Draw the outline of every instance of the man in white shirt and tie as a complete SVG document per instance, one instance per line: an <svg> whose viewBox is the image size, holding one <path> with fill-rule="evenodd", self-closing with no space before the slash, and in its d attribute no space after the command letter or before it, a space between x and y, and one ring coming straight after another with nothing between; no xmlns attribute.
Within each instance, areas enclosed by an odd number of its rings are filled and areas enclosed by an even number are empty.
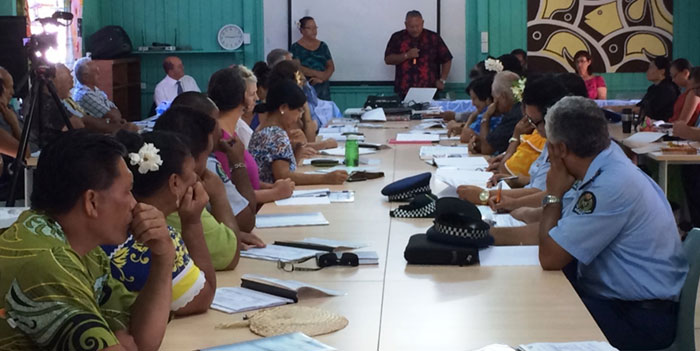
<svg viewBox="0 0 700 351"><path fill-rule="evenodd" d="M165 78L158 83L155 89L154 96L154 101L157 107L159 105L164 101L171 102L181 93L191 91L201 92L201 91L193 77L184 74L184 66L181 60L177 57L173 56L168 56L163 62L163 67L166 73Z"/></svg>

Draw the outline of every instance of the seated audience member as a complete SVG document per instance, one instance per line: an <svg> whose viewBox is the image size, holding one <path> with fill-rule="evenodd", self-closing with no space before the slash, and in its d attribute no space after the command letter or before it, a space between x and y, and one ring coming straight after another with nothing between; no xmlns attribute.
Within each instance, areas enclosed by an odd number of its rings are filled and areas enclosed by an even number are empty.
<svg viewBox="0 0 700 351"><path fill-rule="evenodd" d="M516 57L520 63L523 74L524 75L526 75L527 69L527 52L522 49L518 48L513 50L512 50L510 54Z"/></svg>
<svg viewBox="0 0 700 351"><path fill-rule="evenodd" d="M303 75L299 69L299 64L295 61L282 61L275 66L270 73L267 85L271 86L282 80L291 80L296 82L299 87L303 88L305 81ZM290 126L294 129L299 129L303 132L304 138L301 140L294 140L298 142L306 142L313 143L316 138L316 133L318 129L318 125L314 118L309 102L309 95L306 95L306 91L304 90L306 101L304 104L304 110L302 117L296 125Z"/></svg>
<svg viewBox="0 0 700 351"><path fill-rule="evenodd" d="M90 115L71 97L70 91L73 89L74 81L69 69L60 63L57 67L55 83L59 97L72 120L76 117L80 120L86 129L90 131L102 133L114 133L122 129L136 132L139 128L132 123L127 122L123 123L108 123L112 121L104 118L97 118Z"/></svg>
<svg viewBox="0 0 700 351"><path fill-rule="evenodd" d="M10 73L4 68L0 66L0 117L0 140L2 140L0 147L1 154L14 157L19 147L19 141L21 138L22 129L17 114L9 104L13 97L14 93L14 80ZM5 163L10 159L4 159Z"/></svg>
<svg viewBox="0 0 700 351"><path fill-rule="evenodd" d="M484 113L480 122L480 134L472 136L469 142L469 146L473 152L489 155L504 152L507 148L509 138L512 136L515 126L522 117L521 104L515 101L511 87L519 78L518 74L508 71L504 71L496 74L493 81L492 88L492 94L493 101ZM491 118L502 115L500 123L491 132L487 126L490 126Z"/></svg>
<svg viewBox="0 0 700 351"><path fill-rule="evenodd" d="M257 95L259 99L256 103L256 105L252 111L247 111L242 117L249 125L251 129L256 130L260 123L260 119L264 117L265 113L264 108L264 102L266 98L268 86L267 83L269 75L271 71L265 62L261 61L255 64L252 70L257 78Z"/></svg>
<svg viewBox="0 0 700 351"><path fill-rule="evenodd" d="M313 17L305 16L299 20L299 30L303 36L291 46L290 51L295 59L299 61L302 71L320 99L331 100L329 79L334 72L335 68L330 51L326 43L317 39L317 26Z"/></svg>
<svg viewBox="0 0 700 351"><path fill-rule="evenodd" d="M522 96L525 109L525 117L517 124L513 135L509 141L509 146L505 153L490 159L488 171L495 171L491 182L494 186L498 180L504 177L515 176L519 178L506 181L512 188L533 187L544 190L544 178L536 179L531 186L530 170L534 161L538 159L545 147L545 137L539 131L534 121L543 121L540 117L546 115L546 111L555 103L566 95L571 95L587 97L584 81L578 75L571 73L561 73L557 74L531 77L526 84ZM540 162L547 161L539 159Z"/></svg>
<svg viewBox="0 0 700 351"><path fill-rule="evenodd" d="M249 148L259 167L261 181L268 182L273 182L278 179L290 178L296 185L327 184L342 184L347 178L347 171L336 171L325 174L307 174L295 172L297 165L292 146L285 130L297 123L303 112L306 98L303 92L293 80L282 80L270 86L266 101L267 117L265 121L253 135Z"/></svg>
<svg viewBox="0 0 700 351"><path fill-rule="evenodd" d="M686 201L688 205L691 223L693 227L700 227L700 182L697 180L700 179L700 165L683 165L681 168L681 176L686 196ZM673 135L686 140L700 141L700 129L698 126L692 127L681 121L674 123L673 130ZM695 94L700 94L700 86L695 87Z"/></svg>
<svg viewBox="0 0 700 351"><path fill-rule="evenodd" d="M607 96L607 89L603 76L593 75L590 67L593 62L591 55L587 51L581 50L574 55L574 61L576 73L583 79L587 90L587 97L591 99L605 100Z"/></svg>
<svg viewBox="0 0 700 351"><path fill-rule="evenodd" d="M460 135L463 143L469 142L472 136L479 133L481 120L487 108L493 101L491 94L491 88L493 81L493 75L485 75L473 79L467 87L466 92L470 97L472 104L476 109L472 112L456 113L453 111L447 111L440 114L442 118L448 121L448 135ZM490 129L493 130L500 121L501 116L491 117Z"/></svg>
<svg viewBox="0 0 700 351"><path fill-rule="evenodd" d="M211 194L209 200L210 210L203 210L201 218L205 238L216 270L233 269L238 261L238 252L244 247L243 243L263 247L264 243L248 230L242 229L243 225L252 230L255 224L254 214L250 215L252 211L248 206L244 210L249 217L240 216L245 222L240 223L234 215L220 178L208 170L206 165L213 149L213 141L216 124L208 115L184 106L176 106L169 109L159 118L154 127L155 130L176 132L186 136L195 159L195 172L202 182L208 194ZM167 217L168 223L175 228L180 228L181 222L177 212Z"/></svg>
<svg viewBox="0 0 700 351"><path fill-rule="evenodd" d="M239 140L244 147L244 161L236 160L233 164L229 164L229 160L225 152L217 151L215 154L228 176L232 177L231 171L237 167L246 170L249 178L249 182L253 189L261 189L257 165L254 159L247 150L251 135L249 126L240 118L246 105L246 90L247 84L237 68L225 68L214 73L209 80L208 95L218 108L217 122L221 129L221 137L226 140ZM244 193L243 187L248 188L247 184L237 184L238 189ZM247 136L246 140L242 140L238 131Z"/></svg>
<svg viewBox="0 0 700 351"><path fill-rule="evenodd" d="M83 130L73 130L63 134L42 150L34 176L31 210L22 213L17 222L1 234L0 247L4 253L0 260L0 306L3 312L0 322L0 338L5 346L15 350L84 350L88 347L103 350L156 350L161 343L169 317L172 289L172 275L175 250L162 213L153 206L136 202L131 192L132 176L123 158L126 154L124 147L112 137L87 132ZM110 275L110 261L98 245L117 245L124 241L129 231L149 248L151 255L149 278L137 297Z"/></svg>
<svg viewBox="0 0 700 351"><path fill-rule="evenodd" d="M674 104L673 109L673 115L668 121L674 123L679 121L684 122L689 126L696 126L698 119L698 115L700 115L700 97L695 92L695 88L700 86L700 67L694 67L689 71L686 69L674 69L674 65L671 66L671 73L674 78L674 82L678 82L678 85L686 89L678 98ZM675 64L682 59L674 61ZM674 77L672 73L676 73Z"/></svg>
<svg viewBox="0 0 700 351"><path fill-rule="evenodd" d="M288 51L284 49L278 48L279 49L274 49L270 51L266 57L266 61L268 68L272 69L279 63L285 61L289 61L293 60L292 54Z"/></svg>
<svg viewBox="0 0 700 351"><path fill-rule="evenodd" d="M97 87L100 77L100 70L96 63L92 61L90 57L85 57L77 60L74 65L74 73L76 84L73 94L73 98L89 115L99 118L104 118L107 123L125 123L120 112L114 103L110 101L105 93Z"/></svg>
<svg viewBox="0 0 700 351"><path fill-rule="evenodd" d="M184 66L181 60L175 56L169 56L164 59L163 66L166 76L156 85L154 93L154 101L156 105L160 105L163 102L172 102L180 93L191 91L199 92L201 91L196 82L191 76L185 74Z"/></svg>
<svg viewBox="0 0 700 351"><path fill-rule="evenodd" d="M207 161L207 169L220 178L224 185L229 202L234 213L238 219L239 214L246 216L243 212L248 209L255 215L257 208L251 205L267 203L290 197L294 189L294 183L289 179L281 179L272 184L260 182L260 189L254 190L255 203L250 203L238 190L236 184L244 183L249 180L246 176L250 171L247 165L245 169L241 167L231 169L227 172L224 166L214 155L210 154ZM188 107L204 114L216 121L219 114L218 108L205 94L192 92L182 94L175 99L170 107L181 106ZM232 143L228 140L221 138L221 130L217 122L213 134L214 150L223 153L227 165L245 162L244 154L248 152L243 148L242 143ZM256 179L258 175L257 164L253 160L254 172ZM249 186L242 184L243 189ZM245 217L238 220L245 221ZM252 227L244 229L252 230ZM183 126L188 125L183 122Z"/></svg>
<svg viewBox="0 0 700 351"><path fill-rule="evenodd" d="M646 74L647 79L653 83L647 90L641 101L637 105L612 106L606 108L616 112L620 112L626 108L632 108L635 113L639 113L654 120L659 120L668 121L673 115L673 107L680 93L678 86L672 81L670 73L670 63L668 58L661 56L656 56L649 64Z"/></svg>
<svg viewBox="0 0 700 351"><path fill-rule="evenodd" d="M32 152L38 151L54 140L55 138L67 129L62 115L60 109L64 109L64 104L58 105L53 99L47 87L45 87L42 93L41 104L37 117L34 121L30 133L30 148ZM64 64L58 64L54 66L56 70L55 76L49 79L54 83L59 99L64 100L70 96L70 91L73 85L73 80L69 70ZM79 129L85 127L81 118L72 114L68 113L69 118L72 128Z"/></svg>
<svg viewBox="0 0 700 351"><path fill-rule="evenodd" d="M546 270L560 270L572 263L570 278L575 289L612 346L621 349L660 349L669 346L675 339L678 316L678 299L688 271L688 265L677 233L673 213L665 195L655 182L629 160L619 147L612 147L607 122L602 112L593 101L578 97L566 97L552 107L545 117L551 166L547 175L545 196L539 231L539 257L542 268ZM561 200L566 192L572 192L574 197Z"/></svg>
<svg viewBox="0 0 700 351"><path fill-rule="evenodd" d="M116 137L126 147L128 154L125 159L133 177L132 192L137 201L153 206L166 216L177 212L182 221L181 231L168 226L168 230L176 252L172 274L172 300L170 308L176 315L187 315L207 312L211 304L216 288L216 277L209 252L207 248L200 219L202 211L209 199L202 183L198 181L195 171L195 161L183 137L175 133L161 132L152 132L141 135L128 132L119 132ZM151 251L130 234L126 240L118 245L102 245L102 249L110 257L112 277L120 281L130 291L139 292L143 290L149 276Z"/></svg>
<svg viewBox="0 0 700 351"><path fill-rule="evenodd" d="M209 97L216 103L220 111L218 120L221 127L226 133L223 137L227 138L232 135L236 135L238 139L242 141L245 148L247 149L253 131L250 127L241 117L246 109L250 106L253 107L256 100L257 81L254 75L246 66L235 65L228 68L217 71L210 78L208 90Z"/></svg>

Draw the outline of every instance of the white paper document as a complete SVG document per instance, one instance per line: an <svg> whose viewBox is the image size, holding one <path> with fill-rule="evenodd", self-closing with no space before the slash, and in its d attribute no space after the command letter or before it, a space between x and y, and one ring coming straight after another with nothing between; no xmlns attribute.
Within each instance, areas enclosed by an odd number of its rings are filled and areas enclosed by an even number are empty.
<svg viewBox="0 0 700 351"><path fill-rule="evenodd" d="M640 132L635 134L623 140L623 144L629 147L634 148L645 146L647 144L655 142L661 138L665 135L664 133L654 132Z"/></svg>
<svg viewBox="0 0 700 351"><path fill-rule="evenodd" d="M345 148L343 147L338 147L336 148L321 150L319 152L324 155L337 156L345 156ZM364 148L360 147L359 150L359 154L361 155L377 153L375 152L378 151L372 148Z"/></svg>
<svg viewBox="0 0 700 351"><path fill-rule="evenodd" d="M409 131L409 133L414 134L424 134L441 135L445 135L448 133L447 129L428 129L422 130L418 129L414 129L414 130Z"/></svg>
<svg viewBox="0 0 700 351"><path fill-rule="evenodd" d="M435 158L433 159L436 166L440 168L453 168L462 170L477 171L484 171L488 167L488 163L485 158L478 156L473 157L449 157Z"/></svg>
<svg viewBox="0 0 700 351"><path fill-rule="evenodd" d="M428 159L445 157L454 156L463 156L465 157L469 155L468 149L467 147L453 146L446 146L436 145L434 146L423 146L420 148L419 155L421 159Z"/></svg>
<svg viewBox="0 0 700 351"><path fill-rule="evenodd" d="M336 140L337 141L345 141L347 140L347 136L342 134L343 133L325 133L323 134L319 134L319 136L321 136L323 140L332 139ZM364 141L366 136L362 135L354 135L355 139L356 140L360 141Z"/></svg>
<svg viewBox="0 0 700 351"><path fill-rule="evenodd" d="M235 313L270 307L293 303L293 300L249 289L238 287L221 287L216 289L214 300L212 301L211 308L228 313Z"/></svg>
<svg viewBox="0 0 700 351"><path fill-rule="evenodd" d="M456 188L461 185L473 185L485 188L488 181L493 176L492 172L471 171L446 168L438 168L435 174L436 178L444 183Z"/></svg>
<svg viewBox="0 0 700 351"><path fill-rule="evenodd" d="M271 350L280 351L332 351L337 349L322 343L300 332L292 333L257 339L249 341L233 344L204 349L200 351L267 351Z"/></svg>
<svg viewBox="0 0 700 351"><path fill-rule="evenodd" d="M399 142L437 142L440 140L440 136L435 134L428 134L406 133L398 133L396 136L396 141Z"/></svg>
<svg viewBox="0 0 700 351"><path fill-rule="evenodd" d="M539 266L538 245L534 245L532 246L493 246L479 250L479 260L481 266Z"/></svg>
<svg viewBox="0 0 700 351"><path fill-rule="evenodd" d="M344 241L328 239L322 238L311 237L305 238L300 241L307 243L322 245L328 246L337 249L345 250L348 249L355 249L362 248L368 246L367 244L361 243Z"/></svg>
<svg viewBox="0 0 700 351"><path fill-rule="evenodd" d="M307 213L272 214L258 214L256 217L256 228L262 228L286 227L301 226L307 226L328 225L329 223L321 212L311 212Z"/></svg>
<svg viewBox="0 0 700 351"><path fill-rule="evenodd" d="M263 248L258 248L256 247L245 250L241 250L240 255L247 258L288 262L301 260L310 257L314 256L318 253L324 252L326 251L315 250L285 246L270 244Z"/></svg>
<svg viewBox="0 0 700 351"><path fill-rule="evenodd" d="M275 203L278 206L295 206L318 205L329 205L331 202L329 196L325 195L318 195L320 196L298 197L292 197L285 199L280 200L276 200Z"/></svg>
<svg viewBox="0 0 700 351"><path fill-rule="evenodd" d="M386 116L384 112L383 108L377 108L364 112L361 116L361 120L364 121L386 121Z"/></svg>
<svg viewBox="0 0 700 351"><path fill-rule="evenodd" d="M634 153L639 154L646 154L654 152L660 151L664 144L660 143L651 143L643 146L637 147L631 149Z"/></svg>
<svg viewBox="0 0 700 351"><path fill-rule="evenodd" d="M517 350L524 351L616 351L618 350L606 342L592 341L587 341L585 342L552 343L536 343L525 345L520 345Z"/></svg>

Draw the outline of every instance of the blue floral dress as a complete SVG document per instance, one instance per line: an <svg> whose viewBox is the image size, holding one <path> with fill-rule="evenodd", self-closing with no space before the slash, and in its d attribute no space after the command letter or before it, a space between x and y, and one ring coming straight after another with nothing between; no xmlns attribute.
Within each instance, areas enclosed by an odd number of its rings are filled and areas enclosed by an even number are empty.
<svg viewBox="0 0 700 351"><path fill-rule="evenodd" d="M296 171L296 161L288 135L283 129L277 126L269 126L255 132L251 138L248 148L248 150L255 160L259 169L259 177L261 182L274 183L275 179L272 170L272 162L279 160L289 161L291 172Z"/></svg>

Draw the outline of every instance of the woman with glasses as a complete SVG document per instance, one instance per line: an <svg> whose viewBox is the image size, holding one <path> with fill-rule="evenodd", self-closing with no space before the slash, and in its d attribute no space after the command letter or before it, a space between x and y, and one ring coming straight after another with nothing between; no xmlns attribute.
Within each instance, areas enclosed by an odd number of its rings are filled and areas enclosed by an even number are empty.
<svg viewBox="0 0 700 351"><path fill-rule="evenodd" d="M329 80L335 69L332 57L329 49L326 43L317 39L317 32L318 28L314 19L308 15L299 20L298 27L302 35L300 39L291 46L290 51L295 59L300 62L302 72L313 87L317 93L319 99L327 100L331 100Z"/></svg>
<svg viewBox="0 0 700 351"><path fill-rule="evenodd" d="M694 126L697 122L700 111L700 83L700 67L691 68L690 63L685 59L676 59L671 65L670 71L673 82L685 90L676 100L673 107L673 115L668 122L684 122L690 126Z"/></svg>
<svg viewBox="0 0 700 351"><path fill-rule="evenodd" d="M607 99L607 88L604 80L602 76L593 75L591 72L592 57L587 51L581 50L574 55L574 60L576 72L584 81L590 99L603 100Z"/></svg>

